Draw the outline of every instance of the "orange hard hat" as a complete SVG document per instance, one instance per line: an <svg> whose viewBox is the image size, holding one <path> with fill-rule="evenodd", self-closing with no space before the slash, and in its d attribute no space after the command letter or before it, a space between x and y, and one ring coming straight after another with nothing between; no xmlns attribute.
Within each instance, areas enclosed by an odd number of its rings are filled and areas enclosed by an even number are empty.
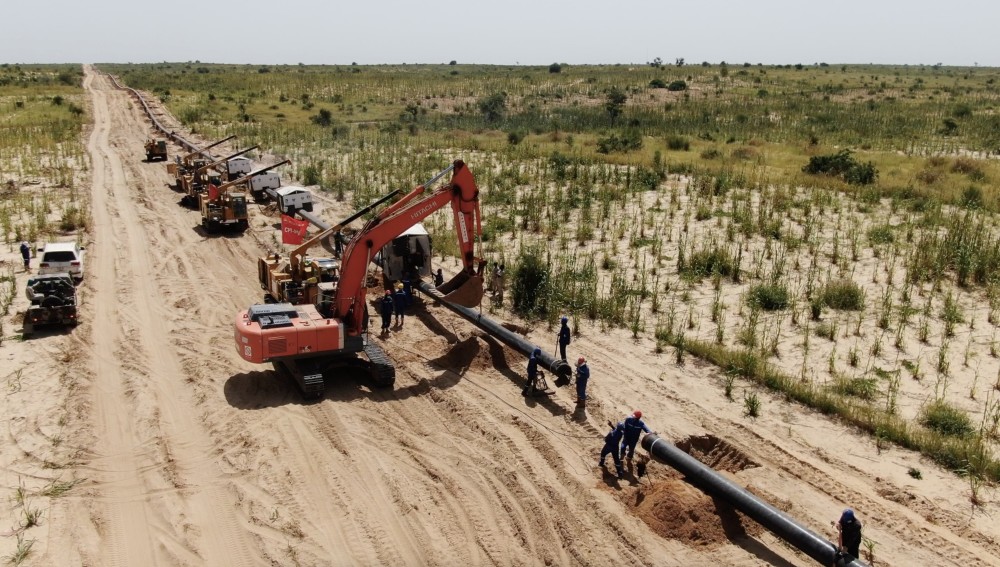
<svg viewBox="0 0 1000 567"><path fill-rule="evenodd" d="M633 416L637 418L641 418L642 417L642 413L640 410L636 410L633 412Z"/></svg>
<svg viewBox="0 0 1000 567"><path fill-rule="evenodd" d="M582 357L582 356L578 358L577 364L580 365L581 365L587 362L586 361L585 357Z"/></svg>
<svg viewBox="0 0 1000 567"><path fill-rule="evenodd" d="M387 289L385 291L386 296L387 295L391 294L391 290Z"/></svg>

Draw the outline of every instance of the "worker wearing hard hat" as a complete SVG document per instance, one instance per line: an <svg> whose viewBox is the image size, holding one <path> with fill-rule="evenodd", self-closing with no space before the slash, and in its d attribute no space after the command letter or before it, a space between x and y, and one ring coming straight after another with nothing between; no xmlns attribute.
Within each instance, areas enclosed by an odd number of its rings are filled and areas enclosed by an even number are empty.
<svg viewBox="0 0 1000 567"><path fill-rule="evenodd" d="M403 287L402 283L397 283L395 293L393 294L395 315L395 322L397 326L402 327L405 317L407 302L407 297Z"/></svg>
<svg viewBox="0 0 1000 567"><path fill-rule="evenodd" d="M561 319L561 327L558 334L558 343L561 360L567 360L566 347L571 343L571 332L568 326L568 318L564 316Z"/></svg>
<svg viewBox="0 0 1000 567"><path fill-rule="evenodd" d="M605 444L602 450L599 461L598 466L603 468L605 465L606 458L610 453L614 462L618 479L623 479L623 468L621 459L618 453L618 443L622 440L625 430L624 425L621 421L613 425L609 420L608 424L611 426L611 430L605 437Z"/></svg>
<svg viewBox="0 0 1000 567"><path fill-rule="evenodd" d="M394 303L392 293L389 289L386 289L383 297L380 302L380 312L382 319L381 331L385 333L389 331L392 321L392 317L394 309Z"/></svg>
<svg viewBox="0 0 1000 567"><path fill-rule="evenodd" d="M578 405L582 405L586 403L586 391L587 385L590 375L590 371L585 358L581 356L578 359L576 365L576 384L577 398L576 402Z"/></svg>
<svg viewBox="0 0 1000 567"><path fill-rule="evenodd" d="M524 387L522 390L522 395L533 395L536 388L536 382L538 375L538 363L542 353L540 348L536 347L533 351L529 358L526 371L527 375L527 379Z"/></svg>
<svg viewBox="0 0 1000 567"><path fill-rule="evenodd" d="M642 432L651 433L650 428L641 420L643 413L639 410L635 410L632 415L624 420L624 425L625 431L621 446L621 458L624 459L632 460L635 448Z"/></svg>

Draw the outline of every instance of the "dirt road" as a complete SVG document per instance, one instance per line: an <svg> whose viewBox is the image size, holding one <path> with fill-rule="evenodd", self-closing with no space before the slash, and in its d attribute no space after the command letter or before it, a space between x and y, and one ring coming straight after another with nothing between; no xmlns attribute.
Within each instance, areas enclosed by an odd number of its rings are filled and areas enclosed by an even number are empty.
<svg viewBox="0 0 1000 567"><path fill-rule="evenodd" d="M399 370L395 390L371 391L348 378L330 385L323 401L303 406L296 391L268 369L243 363L232 347L232 314L259 299L255 263L274 221L256 210L248 235L209 237L200 232L198 213L181 207L162 164L141 163L142 143L151 129L128 95L88 68L85 85L91 97L95 125L88 144L93 166L93 236L86 284L87 308L83 323L65 343L69 354L53 374L70 372L80 378L66 444L79 448L68 470L83 481L65 496L51 500L45 534L30 561L38 565L727 565L812 565L808 559L748 522L740 522L656 464L642 480L631 469L622 482L595 467L607 423L640 406L655 430L673 439L712 433L704 448L734 477L818 532L833 537L829 522L848 504L867 522L878 565L1000 565L999 531L983 513L970 509L960 480L897 448L878 454L870 441L813 413L764 395L765 416L752 422L721 395L720 373L689 360L684 366L621 333L586 327L570 350L587 353L594 375L588 409L575 409L572 393L564 389L548 399L524 400L519 387L524 360L438 306L419 307L385 343ZM529 335L540 344L552 344L555 333L540 328ZM911 465L923 469L923 481L904 474Z"/></svg>

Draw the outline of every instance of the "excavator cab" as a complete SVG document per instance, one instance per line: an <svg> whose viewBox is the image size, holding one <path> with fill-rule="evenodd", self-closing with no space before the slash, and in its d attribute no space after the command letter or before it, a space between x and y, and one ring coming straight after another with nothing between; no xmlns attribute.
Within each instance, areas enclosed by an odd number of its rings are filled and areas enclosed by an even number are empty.
<svg viewBox="0 0 1000 567"><path fill-rule="evenodd" d="M422 223L417 223L384 246L377 262L382 269L385 288L390 287L392 283L408 278L421 279L432 275L432 257L431 238ZM438 288L446 301L468 308L478 307L484 295L483 278L479 275L464 270Z"/></svg>

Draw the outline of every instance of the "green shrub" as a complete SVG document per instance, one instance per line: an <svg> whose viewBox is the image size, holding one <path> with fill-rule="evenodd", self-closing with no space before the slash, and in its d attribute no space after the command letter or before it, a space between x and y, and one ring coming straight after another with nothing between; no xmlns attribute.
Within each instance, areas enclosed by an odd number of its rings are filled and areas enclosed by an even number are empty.
<svg viewBox="0 0 1000 567"><path fill-rule="evenodd" d="M878 382L876 378L870 378L858 377L854 378L838 376L835 380L832 386L832 390L842 395L854 397L868 401L872 401L879 395Z"/></svg>
<svg viewBox="0 0 1000 567"><path fill-rule="evenodd" d="M747 295L747 300L748 304L758 306L763 309L769 311L782 310L787 308L789 303L789 295L787 287L781 284L773 283L768 283L764 284L758 284L751 287Z"/></svg>
<svg viewBox="0 0 1000 567"><path fill-rule="evenodd" d="M943 400L936 400L923 408L920 415L920 422L928 428L944 435L959 437L966 437L973 432L971 421L967 414Z"/></svg>
<svg viewBox="0 0 1000 567"><path fill-rule="evenodd" d="M649 86L652 88L667 88L668 85L661 79L656 78L651 81L650 80Z"/></svg>
<svg viewBox="0 0 1000 567"><path fill-rule="evenodd" d="M543 316L547 311L547 302L551 285L550 267L544 262L540 250L536 248L522 250L518 258L517 267L513 276L511 289L513 301L513 307L516 312L525 316Z"/></svg>
<svg viewBox="0 0 1000 567"><path fill-rule="evenodd" d="M687 83L683 80L674 80L667 86L667 90L672 91L683 91L687 89Z"/></svg>
<svg viewBox="0 0 1000 567"><path fill-rule="evenodd" d="M858 311L863 309L864 305L864 293L860 286L852 281L846 280L838 280L829 282L821 291L819 297L821 304L829 307L835 310L843 310Z"/></svg>
<svg viewBox="0 0 1000 567"><path fill-rule="evenodd" d="M671 136L666 139L668 149L676 151L689 151L690 147L690 141L686 137L680 136Z"/></svg>
<svg viewBox="0 0 1000 567"><path fill-rule="evenodd" d="M710 276L717 273L723 276L732 276L735 269L735 263L731 253L717 246L710 248L703 248L692 253L690 257L679 269L680 274L696 279Z"/></svg>
<svg viewBox="0 0 1000 567"><path fill-rule="evenodd" d="M879 225L871 228L868 232L868 238L873 245L880 244L888 244L894 242L894 234L891 225Z"/></svg>
<svg viewBox="0 0 1000 567"><path fill-rule="evenodd" d="M614 152L624 152L641 149L642 145L642 138L638 131L629 131L621 134L612 134L606 137L597 139L597 152L604 154L608 154Z"/></svg>
<svg viewBox="0 0 1000 567"><path fill-rule="evenodd" d="M801 169L806 173L813 174L821 174L839 178L850 184L859 185L866 185L875 183L878 173L872 162L862 164L855 159L850 150L845 149L835 154L811 157L808 164Z"/></svg>

